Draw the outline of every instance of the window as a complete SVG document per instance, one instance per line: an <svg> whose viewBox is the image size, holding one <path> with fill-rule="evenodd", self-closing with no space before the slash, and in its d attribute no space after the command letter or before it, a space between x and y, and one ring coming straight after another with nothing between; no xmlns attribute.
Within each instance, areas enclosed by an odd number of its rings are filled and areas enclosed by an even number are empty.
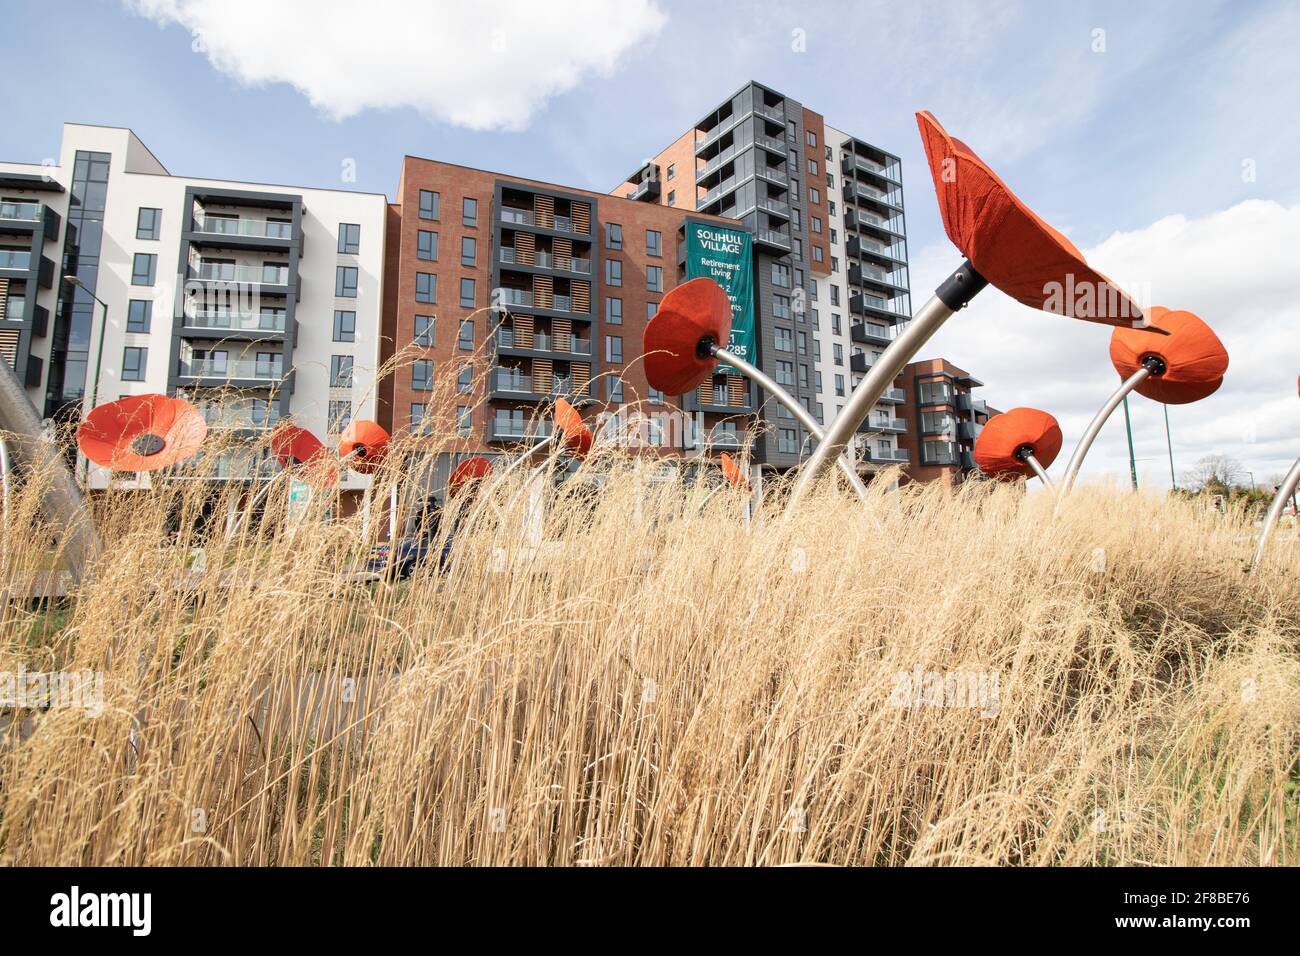
<svg viewBox="0 0 1300 956"><path fill-rule="evenodd" d="M460 321L458 336L458 346L461 350L470 351L474 350L474 321L469 319Z"/></svg>
<svg viewBox="0 0 1300 956"><path fill-rule="evenodd" d="M333 340L337 342L355 342L356 318L355 311L334 310Z"/></svg>
<svg viewBox="0 0 1300 956"><path fill-rule="evenodd" d="M831 291L831 304L838 306L840 303L840 288L836 285L832 284L830 287Z"/></svg>
<svg viewBox="0 0 1300 956"><path fill-rule="evenodd" d="M792 144L797 144L798 140L797 135L797 125L795 120L787 120L787 141Z"/></svg>
<svg viewBox="0 0 1300 956"><path fill-rule="evenodd" d="M615 363L621 363L623 360L623 340L621 336L606 335L605 340L605 358L606 362Z"/></svg>
<svg viewBox="0 0 1300 956"><path fill-rule="evenodd" d="M155 279L157 255L151 254L135 253L133 260L133 268L131 284L141 286L153 286Z"/></svg>
<svg viewBox="0 0 1300 956"><path fill-rule="evenodd" d="M623 402L623 382L621 376L606 377L608 401L614 403L619 403Z"/></svg>
<svg viewBox="0 0 1300 956"><path fill-rule="evenodd" d="M417 258L426 261L437 261L438 255L438 233L426 230L419 230L417 234Z"/></svg>
<svg viewBox="0 0 1300 956"><path fill-rule="evenodd" d="M461 264L464 266L475 266L477 258L477 238L470 236L463 236L461 242Z"/></svg>
<svg viewBox="0 0 1300 956"><path fill-rule="evenodd" d="M834 375L834 383L835 395L838 397L845 397L845 380L844 375L838 373Z"/></svg>
<svg viewBox="0 0 1300 956"><path fill-rule="evenodd" d="M342 297L357 298L358 275L359 271L357 267L349 266L337 266L336 271L336 297Z"/></svg>
<svg viewBox="0 0 1300 956"><path fill-rule="evenodd" d="M421 189L419 193L419 219L439 220L440 193Z"/></svg>
<svg viewBox="0 0 1300 956"><path fill-rule="evenodd" d="M608 324L621 325L623 321L623 299L615 297L606 297L606 301L605 319Z"/></svg>
<svg viewBox="0 0 1300 956"><path fill-rule="evenodd" d="M821 339L814 338L812 342L814 358L820 362L822 358ZM820 382L820 373L817 373L819 382ZM817 385L820 391L820 384Z"/></svg>
<svg viewBox="0 0 1300 956"><path fill-rule="evenodd" d="M130 300L128 306L128 312L126 332L149 333L151 324L152 300Z"/></svg>
<svg viewBox="0 0 1300 956"><path fill-rule="evenodd" d="M807 337L806 332L802 331L796 332L797 350L799 355L807 354Z"/></svg>
<svg viewBox="0 0 1300 956"><path fill-rule="evenodd" d="M124 349L122 381L144 381L146 372L148 348L129 346Z"/></svg>
<svg viewBox="0 0 1300 956"><path fill-rule="evenodd" d="M792 362L783 360L779 360L775 363L776 367L776 378L779 384L786 385L794 385L794 366Z"/></svg>
<svg viewBox="0 0 1300 956"><path fill-rule="evenodd" d="M647 320L653 318L657 312L659 307L659 302L648 301L646 304L646 316Z"/></svg>
<svg viewBox="0 0 1300 956"><path fill-rule="evenodd" d="M819 371L814 371L814 385L815 391L819 393L823 392L823 382L822 373ZM815 346L820 343L814 341Z"/></svg>
<svg viewBox="0 0 1300 956"><path fill-rule="evenodd" d="M807 145L815 149L817 145L817 137L815 132L811 131L806 131L806 139Z"/></svg>
<svg viewBox="0 0 1300 956"><path fill-rule="evenodd" d="M436 303L437 281L437 275L428 273L417 273L416 301L427 303Z"/></svg>
<svg viewBox="0 0 1300 956"><path fill-rule="evenodd" d="M607 249L618 250L622 250L622 228L620 223L606 223L605 230L605 246Z"/></svg>
<svg viewBox="0 0 1300 956"><path fill-rule="evenodd" d="M463 201L462 218L463 225L472 227L476 227L478 223L478 206L477 199L465 197Z"/></svg>
<svg viewBox="0 0 1300 956"><path fill-rule="evenodd" d="M427 405L424 403L412 403L410 414L410 427L413 432L428 434L429 432L426 424L427 414Z"/></svg>
<svg viewBox="0 0 1300 956"><path fill-rule="evenodd" d="M662 234L658 230L646 230L646 246L647 254L651 256L662 256Z"/></svg>
<svg viewBox="0 0 1300 956"><path fill-rule="evenodd" d="M471 435L472 429L472 406L464 405L458 405L456 409L457 421L457 432L460 437L467 437Z"/></svg>
<svg viewBox="0 0 1300 956"><path fill-rule="evenodd" d="M788 454L795 454L797 451L797 430L788 428L782 428L778 430L778 452Z"/></svg>
<svg viewBox="0 0 1300 956"><path fill-rule="evenodd" d="M839 262L838 257L832 256L831 260L832 266L831 273L838 273L840 270L840 266Z"/></svg>
<svg viewBox="0 0 1300 956"><path fill-rule="evenodd" d="M920 386L920 399L923 404L943 404L951 401L951 391L946 380L939 379L923 382Z"/></svg>
<svg viewBox="0 0 1300 956"><path fill-rule="evenodd" d="M800 364L798 367L798 376L799 386L806 389L809 384L808 366L805 364ZM805 397L805 403L808 401Z"/></svg>
<svg viewBox="0 0 1300 956"><path fill-rule="evenodd" d="M670 163L667 168L666 178L671 181L675 176L675 163Z"/></svg>
<svg viewBox="0 0 1300 956"><path fill-rule="evenodd" d="M460 306L467 308L474 308L476 299L476 280L471 278L462 278L460 281Z"/></svg>
<svg viewBox="0 0 1300 956"><path fill-rule="evenodd" d="M338 432L346 428L351 419L352 409L352 404L350 400L331 400L329 403L327 425L327 431Z"/></svg>
<svg viewBox="0 0 1300 956"><path fill-rule="evenodd" d="M789 320L791 317L790 298L782 294L774 294L773 301L773 313L774 317Z"/></svg>
<svg viewBox="0 0 1300 956"><path fill-rule="evenodd" d="M415 315L414 320L414 342L418 347L430 348L434 346L435 340L435 317L430 315Z"/></svg>
<svg viewBox="0 0 1300 956"><path fill-rule="evenodd" d="M786 352L792 352L792 333L790 329L779 327L774 327L774 348L779 351Z"/></svg>
<svg viewBox="0 0 1300 956"><path fill-rule="evenodd" d="M807 161L807 167L809 175L817 175L819 172L819 164L817 160L810 158Z"/></svg>
<svg viewBox="0 0 1300 956"><path fill-rule="evenodd" d="M622 261L613 259L605 259L606 271L606 284L613 286L622 286Z"/></svg>
<svg viewBox="0 0 1300 956"><path fill-rule="evenodd" d="M792 238L792 254L797 260L802 260L804 256L803 251L803 241L798 238Z"/></svg>
<svg viewBox="0 0 1300 956"><path fill-rule="evenodd" d="M460 369L457 375L457 392L460 394L471 394L473 385L473 370L471 366L467 365L463 365Z"/></svg>
<svg viewBox="0 0 1300 956"><path fill-rule="evenodd" d="M330 386L338 388L350 388L352 384L353 356L349 355L331 355Z"/></svg>
<svg viewBox="0 0 1300 956"><path fill-rule="evenodd" d="M422 391L430 391L433 387L433 361L428 359L417 359L412 364L412 379L411 386L413 390Z"/></svg>
<svg viewBox="0 0 1300 956"><path fill-rule="evenodd" d="M338 254L359 254L360 232L360 224L340 223L338 235Z"/></svg>
<svg viewBox="0 0 1300 956"><path fill-rule="evenodd" d="M771 279L774 286L781 288L791 288L791 271L788 265L773 261L771 267Z"/></svg>
<svg viewBox="0 0 1300 956"><path fill-rule="evenodd" d="M658 404L665 404L665 393L652 386L648 386L648 397L650 402Z"/></svg>
<svg viewBox="0 0 1300 956"><path fill-rule="evenodd" d="M831 324L833 334L838 335L842 333L842 321L841 314L832 312L831 317L832 320Z"/></svg>
<svg viewBox="0 0 1300 956"><path fill-rule="evenodd" d="M816 234L822 233L823 229L823 223L821 218L816 216L811 216L810 219L811 231Z"/></svg>
<svg viewBox="0 0 1300 956"><path fill-rule="evenodd" d="M670 190L668 194L668 198L667 203L670 206L675 206L675 190Z"/></svg>
<svg viewBox="0 0 1300 956"><path fill-rule="evenodd" d="M821 195L820 190L814 187L809 187L809 191L810 203L817 205L821 203Z"/></svg>
<svg viewBox="0 0 1300 956"><path fill-rule="evenodd" d="M160 239L161 215L161 210L156 208L141 207L138 211L136 238L140 240L156 240Z"/></svg>
<svg viewBox="0 0 1300 956"><path fill-rule="evenodd" d="M656 266L647 266L646 276L647 278L647 291L652 292L663 292L663 271L662 267Z"/></svg>
<svg viewBox="0 0 1300 956"><path fill-rule="evenodd" d="M833 343L833 361L836 366L844 366L843 355L843 346L839 343Z"/></svg>

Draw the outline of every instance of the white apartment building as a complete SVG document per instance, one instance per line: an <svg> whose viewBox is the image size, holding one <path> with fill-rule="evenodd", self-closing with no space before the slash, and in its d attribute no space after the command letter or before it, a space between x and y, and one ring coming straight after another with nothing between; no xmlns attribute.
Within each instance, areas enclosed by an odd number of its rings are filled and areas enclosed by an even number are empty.
<svg viewBox="0 0 1300 956"><path fill-rule="evenodd" d="M848 397L911 314L900 160L895 156L827 125L824 129L830 271L813 270L812 279L816 283L814 337L816 401L827 423L839 413ZM885 466L907 463L908 453L900 448L897 438L907 430L897 413L905 398L901 389L893 387L871 411L855 442L860 468L871 471Z"/></svg>
<svg viewBox="0 0 1300 956"><path fill-rule="evenodd" d="M202 409L211 428L255 433L289 417L331 446L350 418L375 418L387 201L385 195L173 176L129 129L65 123L58 162L0 164L0 352L24 382L37 409L50 418L75 417L85 408L130 395L158 392L187 397ZM239 481L270 473L234 459L218 474ZM360 491L368 478L349 470L340 487ZM95 468L91 486L105 487L108 476Z"/></svg>

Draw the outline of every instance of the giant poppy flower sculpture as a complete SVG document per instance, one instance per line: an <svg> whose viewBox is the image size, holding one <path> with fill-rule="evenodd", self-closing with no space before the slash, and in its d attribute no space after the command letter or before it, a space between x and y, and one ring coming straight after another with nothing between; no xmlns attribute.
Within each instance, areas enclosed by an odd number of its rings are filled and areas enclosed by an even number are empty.
<svg viewBox="0 0 1300 956"><path fill-rule="evenodd" d="M114 471L150 472L178 464L197 453L207 433L207 424L198 410L187 401L156 393L124 398L98 406L92 410L77 429L77 446L90 461Z"/></svg>
<svg viewBox="0 0 1300 956"><path fill-rule="evenodd" d="M1029 209L968 145L950 136L929 112L921 111L917 119L947 235L966 259L935 291L933 295L883 353L857 387L800 474L789 502L795 506L833 457L838 457L872 408L919 349L946 320L990 284L1024 304L1052 314L1118 326L1144 328L1148 325L1137 303L1089 264L1073 244Z"/></svg>
<svg viewBox="0 0 1300 956"><path fill-rule="evenodd" d="M1211 328L1194 313L1156 306L1150 309L1150 319L1164 334L1144 330L1116 328L1112 334L1109 356L1122 382L1095 416L1072 454L1061 484L1060 494L1063 498L1072 488L1088 451L1108 418L1129 393L1134 392L1164 404L1185 404L1197 401L1215 392L1221 385L1229 363L1227 351Z"/></svg>
<svg viewBox="0 0 1300 956"><path fill-rule="evenodd" d="M1278 487L1265 518L1253 559L1253 565L1258 566L1264 558L1267 543L1272 531L1276 526L1287 501L1293 498L1300 483L1300 458L1297 458ZM1299 513L1296 520L1300 520ZM1300 388L1300 379L1297 386Z"/></svg>
<svg viewBox="0 0 1300 956"><path fill-rule="evenodd" d="M1047 472L1062 447L1062 433L1054 416L1037 409L1020 407L992 417L978 436L974 448L974 459L985 476L1003 480L1012 480L1036 476L1048 487L1053 487Z"/></svg>
<svg viewBox="0 0 1300 956"><path fill-rule="evenodd" d="M352 469L363 474L370 474L377 470L386 456L390 439L390 433L376 422L363 419L355 419L347 425L340 437L338 448L338 453L342 462Z"/></svg>
<svg viewBox="0 0 1300 956"><path fill-rule="evenodd" d="M681 395L698 387L710 378L720 363L726 363L765 389L792 414L809 433L821 441L824 431L807 409L776 382L742 356L728 348L732 323L732 307L726 292L709 277L697 277L677 286L664 297L643 333L644 366L647 380L652 387L668 395ZM853 464L840 455L837 460L850 485L865 500L866 489Z"/></svg>
<svg viewBox="0 0 1300 956"><path fill-rule="evenodd" d="M726 482L734 487L746 492L750 490L743 468L730 454L723 452L720 456L721 471Z"/></svg>
<svg viewBox="0 0 1300 956"><path fill-rule="evenodd" d="M447 498L453 498L475 487L492 473L492 465L491 460L483 456L474 456L463 460L451 471L447 485Z"/></svg>
<svg viewBox="0 0 1300 956"><path fill-rule="evenodd" d="M270 447L281 467L287 471L299 473L308 484L317 488L331 488L337 483L339 476L338 465L318 438L306 429L286 421L277 426L270 438Z"/></svg>

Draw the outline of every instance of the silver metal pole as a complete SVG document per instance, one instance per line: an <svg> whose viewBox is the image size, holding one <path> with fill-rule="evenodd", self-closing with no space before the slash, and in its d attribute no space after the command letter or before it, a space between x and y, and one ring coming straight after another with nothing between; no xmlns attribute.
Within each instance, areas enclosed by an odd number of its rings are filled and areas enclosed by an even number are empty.
<svg viewBox="0 0 1300 956"><path fill-rule="evenodd" d="M1287 474L1275 495L1266 515L1252 563L1252 567L1257 566L1262 562L1268 540L1273 529L1277 524L1285 504L1300 484L1300 458L1298 458ZM1300 513L1296 520L1300 523Z"/></svg>
<svg viewBox="0 0 1300 956"><path fill-rule="evenodd" d="M833 420L810 460L803 466L790 498L788 508L794 508L807 493L832 458L840 456L863 420L919 350L955 311L936 294L921 308L903 331L886 349L854 391L838 416Z"/></svg>
<svg viewBox="0 0 1300 956"><path fill-rule="evenodd" d="M760 385L793 414L798 421L821 443L824 439L824 430L802 404L797 401L776 382L755 366L730 351L714 346L712 352L722 362L733 366ZM837 461L842 472L860 498L865 501L868 496L865 485L857 474L855 465L847 456L841 455Z"/></svg>
<svg viewBox="0 0 1300 956"><path fill-rule="evenodd" d="M1035 456L1031 452L1023 456L1023 459L1030 467L1047 488L1054 490L1054 485L1047 473Z"/></svg>
<svg viewBox="0 0 1300 956"><path fill-rule="evenodd" d="M1086 455L1108 418L1134 388L1152 374L1150 369L1143 366L1126 379L1108 399L1090 423L1071 456L1061 483L1058 496L1061 501L1070 493Z"/></svg>
<svg viewBox="0 0 1300 956"><path fill-rule="evenodd" d="M10 486L10 459L7 445L4 439L0 437L0 486L2 486L3 504L3 526L7 531L8 525Z"/></svg>
<svg viewBox="0 0 1300 956"><path fill-rule="evenodd" d="M50 479L43 492L42 509L53 525L62 529L66 556L73 585L80 583L100 549L100 541L80 490L57 447L43 436L40 417L8 362L0 360L0 429L14 435L14 454L34 472L50 471Z"/></svg>

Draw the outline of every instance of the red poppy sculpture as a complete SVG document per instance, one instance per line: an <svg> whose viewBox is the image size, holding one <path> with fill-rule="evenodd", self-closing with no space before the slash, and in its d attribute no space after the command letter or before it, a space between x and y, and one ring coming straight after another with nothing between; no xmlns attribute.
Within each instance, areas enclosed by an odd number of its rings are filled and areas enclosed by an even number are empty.
<svg viewBox="0 0 1300 956"><path fill-rule="evenodd" d="M921 111L916 116L946 233L965 259L891 343L857 387L800 474L789 503L795 506L832 458L838 457L873 407L909 361L944 322L990 284L1024 304L1054 314L1113 325L1142 328L1148 325L1138 304L1087 263L1077 248L1026 206L968 145L950 136L929 112Z"/></svg>
<svg viewBox="0 0 1300 956"><path fill-rule="evenodd" d="M1075 482L1087 453L1108 418L1132 391L1163 404L1188 404L1212 395L1221 385L1229 363L1228 353L1208 324L1191 312L1155 306L1149 310L1151 321L1163 331L1116 328L1112 334L1109 357L1122 382L1095 416L1072 454L1061 484L1061 496L1068 494Z"/></svg>
<svg viewBox="0 0 1300 956"><path fill-rule="evenodd" d="M566 449L577 458L585 458L594 444L594 435L584 422L578 410L563 398L559 398L556 402L554 412L554 422L557 434Z"/></svg>
<svg viewBox="0 0 1300 956"><path fill-rule="evenodd" d="M363 474L373 473L381 464L387 452L391 435L384 428L374 421L359 419L350 422L340 437L338 452L341 459L352 469Z"/></svg>
<svg viewBox="0 0 1300 956"><path fill-rule="evenodd" d="M197 453L207 433L207 426L200 412L187 401L158 394L128 397L96 407L79 426L77 434L78 446L90 461L115 471L150 472L175 465Z"/></svg>
<svg viewBox="0 0 1300 956"><path fill-rule="evenodd" d="M270 437L270 447L282 468L300 472L309 485L319 488L330 488L336 484L339 476L337 463L331 456L319 439L309 431L289 422L281 422Z"/></svg>
<svg viewBox="0 0 1300 956"><path fill-rule="evenodd" d="M1062 434L1056 419L1049 414L1038 409L1019 407L991 417L976 440L974 448L974 458L980 469L985 475L995 479L1012 480L1037 476L1050 488L1052 484L1046 470L1055 460L1062 446Z"/></svg>
<svg viewBox="0 0 1300 956"><path fill-rule="evenodd" d="M646 327L643 337L644 362L647 379L651 387L670 395L681 395L698 387L710 378L721 362L733 367L766 390L779 402L817 439L822 439L823 430L807 409L776 382L742 356L728 348L732 323L732 305L726 293L711 277L697 277L677 286L666 295ZM866 499L866 490L853 464L841 455L838 459L842 472L860 497Z"/></svg>
<svg viewBox="0 0 1300 956"><path fill-rule="evenodd" d="M725 480L733 486L747 492L749 491L749 485L742 468L730 454L723 452L720 457L721 469Z"/></svg>
<svg viewBox="0 0 1300 956"><path fill-rule="evenodd" d="M1297 458L1285 476L1278 488L1267 512L1254 555L1252 564L1257 567L1264 559L1267 543L1272 531L1277 525L1288 500L1294 501L1297 489L1300 485L1300 458ZM1300 391L1300 379L1298 379L1298 391ZM1300 521L1300 512L1296 516Z"/></svg>
<svg viewBox="0 0 1300 956"><path fill-rule="evenodd" d="M488 458L481 456L474 456L461 461L452 471L447 482L447 495L449 499L473 487L480 481L488 477L492 471L492 463Z"/></svg>

